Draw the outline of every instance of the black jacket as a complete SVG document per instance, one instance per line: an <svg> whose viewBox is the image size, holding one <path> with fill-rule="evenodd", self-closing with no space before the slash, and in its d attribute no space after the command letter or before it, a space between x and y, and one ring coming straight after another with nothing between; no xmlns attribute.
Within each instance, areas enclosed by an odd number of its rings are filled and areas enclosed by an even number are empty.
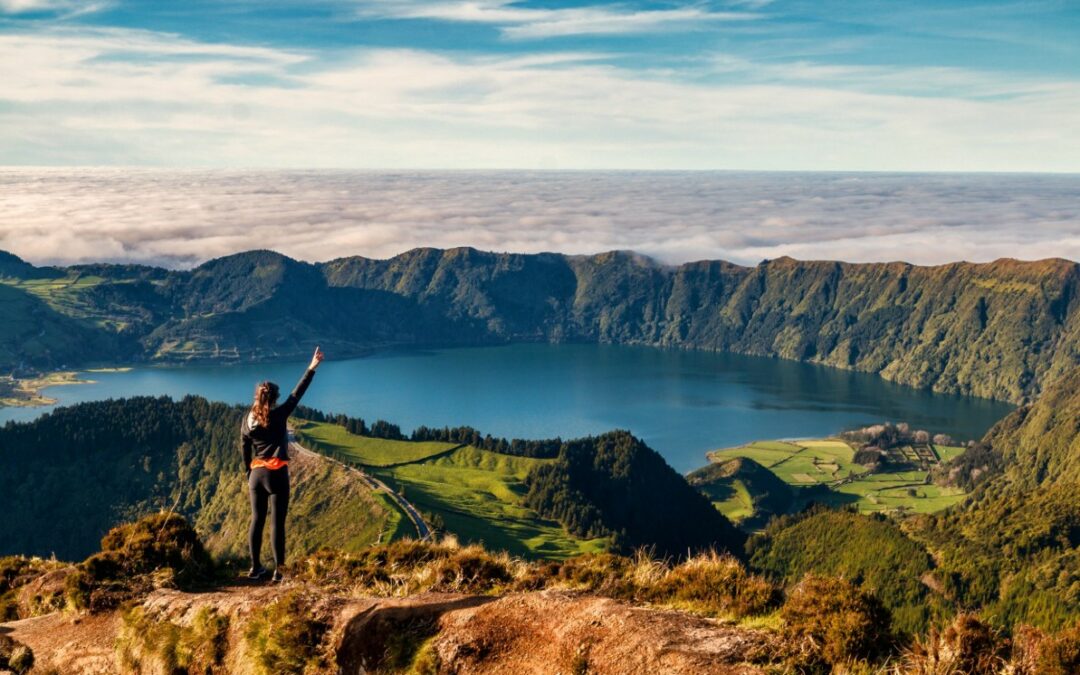
<svg viewBox="0 0 1080 675"><path fill-rule="evenodd" d="M245 414L241 427L242 450L245 471L249 471L253 457L266 460L273 458L288 461L288 439L287 422L313 378L314 370L308 368L286 401L269 411L269 425L265 426L255 423L250 413Z"/></svg>

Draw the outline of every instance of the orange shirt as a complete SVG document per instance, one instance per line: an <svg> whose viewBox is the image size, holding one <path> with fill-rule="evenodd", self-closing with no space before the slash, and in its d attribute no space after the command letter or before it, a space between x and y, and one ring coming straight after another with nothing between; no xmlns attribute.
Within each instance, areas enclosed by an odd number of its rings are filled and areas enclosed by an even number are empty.
<svg viewBox="0 0 1080 675"><path fill-rule="evenodd" d="M269 459L253 459L250 465L250 469L261 468L265 468L271 470L276 470L288 465L288 461L274 457Z"/></svg>

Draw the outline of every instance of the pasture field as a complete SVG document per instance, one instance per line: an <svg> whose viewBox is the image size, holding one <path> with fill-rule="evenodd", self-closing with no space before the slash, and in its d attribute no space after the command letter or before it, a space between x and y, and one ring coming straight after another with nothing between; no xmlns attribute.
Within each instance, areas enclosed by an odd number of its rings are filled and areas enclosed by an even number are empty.
<svg viewBox="0 0 1080 675"><path fill-rule="evenodd" d="M746 518L753 516L755 512L752 496L744 482L736 479L731 485L735 493L723 500L712 500L712 505L728 518L736 523Z"/></svg>
<svg viewBox="0 0 1080 675"><path fill-rule="evenodd" d="M66 277L22 280L5 279L2 283L24 291L42 300L53 309L68 316L85 317L101 313L83 298L83 292L104 282L104 278L90 275L70 274Z"/></svg>
<svg viewBox="0 0 1080 675"><path fill-rule="evenodd" d="M714 451L710 456L715 462L734 457L748 457L763 465L787 483L798 486L832 483L865 472L865 468L853 462L854 450L845 442L833 439L786 441L758 441L745 446Z"/></svg>
<svg viewBox="0 0 1080 675"><path fill-rule="evenodd" d="M938 454L942 462L946 462L963 453L967 449L962 446L953 446L935 445L934 447Z"/></svg>
<svg viewBox="0 0 1080 675"><path fill-rule="evenodd" d="M559 523L545 520L520 503L526 490L524 481L529 471L540 463L550 461L504 455L466 446L447 454L411 463L371 471L399 491L422 512L439 514L448 530L467 542L482 542L487 548L529 557L564 558L583 553L603 550L606 539L581 540L570 537Z"/></svg>
<svg viewBox="0 0 1080 675"><path fill-rule="evenodd" d="M490 550L504 550L523 557L556 559L605 550L607 539L580 540L569 535L559 523L543 519L534 511L522 505L526 475L538 465L550 461L500 454L468 446L435 442L390 441L351 434L341 426L328 423L300 422L295 425L300 441L312 449L357 465L397 490L423 514L438 515L447 530L464 542L481 542ZM401 527L399 532L405 536L412 532L411 527Z"/></svg>
<svg viewBox="0 0 1080 675"><path fill-rule="evenodd" d="M759 462L782 480L796 489L796 508L810 501L821 502L836 506L853 505L863 512L895 511L900 510L926 514L960 503L966 495L962 490L926 484L927 472L916 470L890 472L868 473L866 468L853 462L854 448L839 439L790 441L758 441L739 447L722 449L708 453L711 461L722 461L734 457L747 457ZM752 504L750 497L737 494L722 502L713 501L716 507L731 518L745 517L744 505ZM943 462L963 453L964 447L934 446Z"/></svg>
<svg viewBox="0 0 1080 675"><path fill-rule="evenodd" d="M900 509L918 513L930 513L961 502L967 493L957 488L947 488L925 483L927 473L920 471L901 472L872 474L846 484L833 488L835 493L855 497L854 503L860 511L867 512L886 511Z"/></svg>
<svg viewBox="0 0 1080 675"><path fill-rule="evenodd" d="M342 425L298 420L294 422L294 430L310 448L335 457L339 459L368 467L381 467L418 461L446 452L458 446L454 443L398 441L350 434Z"/></svg>

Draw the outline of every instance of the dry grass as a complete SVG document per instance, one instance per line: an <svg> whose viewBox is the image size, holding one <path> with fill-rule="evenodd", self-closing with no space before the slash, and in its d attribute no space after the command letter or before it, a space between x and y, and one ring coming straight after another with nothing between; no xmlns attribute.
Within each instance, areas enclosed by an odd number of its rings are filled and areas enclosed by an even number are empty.
<svg viewBox="0 0 1080 675"><path fill-rule="evenodd" d="M716 553L699 554L676 565L641 552L631 558L608 553L583 555L560 562L529 562L501 553L493 554L477 546L461 546L452 538L433 544L404 540L352 554L326 550L309 557L297 565L299 577L320 585L340 588L359 595L404 596L426 591L493 594L551 589L573 590L630 601L657 604L706 615L736 619L768 613L778 605L779 590L763 578L749 573L737 559Z"/></svg>
<svg viewBox="0 0 1080 675"><path fill-rule="evenodd" d="M199 673L209 675L226 672L224 665L227 643L228 618L217 613L213 608L203 607L198 611L189 625L182 625L166 620L159 620L151 616L141 606L133 606L123 613L116 647L118 661L125 672Z"/></svg>

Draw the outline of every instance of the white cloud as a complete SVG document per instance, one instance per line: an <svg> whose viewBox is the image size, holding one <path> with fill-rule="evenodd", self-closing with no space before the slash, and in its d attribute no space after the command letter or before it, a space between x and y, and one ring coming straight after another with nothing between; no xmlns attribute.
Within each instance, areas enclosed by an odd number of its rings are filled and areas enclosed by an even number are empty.
<svg viewBox="0 0 1080 675"><path fill-rule="evenodd" d="M558 251L573 254L630 248L672 263L715 257L748 264L784 255L805 259L872 261L904 260L927 265L959 260L984 261L1002 257L1080 259L1080 180L1077 176L727 173L707 172L301 172L0 169L0 247L38 263L113 260L185 266L238 251L269 247L300 259L323 260L350 255L387 257L417 246L463 246L522 252Z"/></svg>
<svg viewBox="0 0 1080 675"><path fill-rule="evenodd" d="M405 19L424 19L497 25L504 37L520 39L529 39L575 35L602 35L655 32L677 30L687 31L700 30L713 23L752 20L760 17L754 13L742 11L711 11L700 6L648 10L632 9L617 5L558 8L542 8L524 7L512 0L475 0L464 2L421 0L405 1L389 0L364 3L360 10L361 15Z"/></svg>
<svg viewBox="0 0 1080 675"><path fill-rule="evenodd" d="M729 59L709 61L682 80L665 71L616 67L598 53L563 52L523 55L447 54L415 50L357 49L330 63L309 52L202 42L150 31L79 28L0 33L0 62L20 64L6 71L0 92L0 158L11 164L119 164L185 166L275 166L420 168L675 168L1080 171L1080 134L1076 134L1075 111L1080 108L1080 83L1014 78L956 70L847 68L805 63L786 68Z"/></svg>
<svg viewBox="0 0 1080 675"><path fill-rule="evenodd" d="M100 11L111 5L111 2L99 0L94 1L80 0L0 0L0 14L20 14L44 12L61 14L68 18L76 16Z"/></svg>

